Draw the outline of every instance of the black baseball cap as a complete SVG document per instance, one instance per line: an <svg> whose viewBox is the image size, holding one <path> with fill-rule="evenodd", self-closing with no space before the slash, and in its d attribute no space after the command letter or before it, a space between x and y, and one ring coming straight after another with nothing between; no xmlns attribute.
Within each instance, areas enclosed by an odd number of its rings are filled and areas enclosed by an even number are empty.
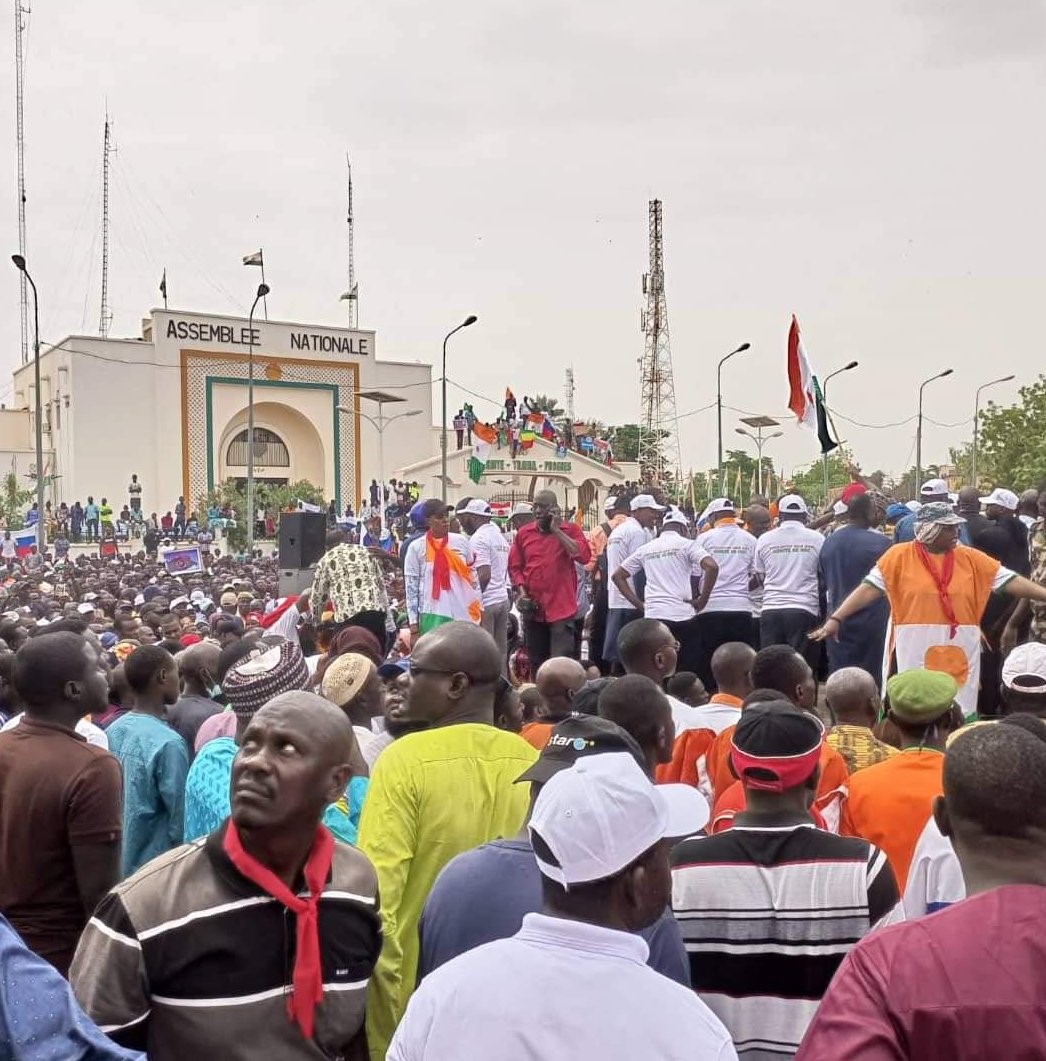
<svg viewBox="0 0 1046 1061"><path fill-rule="evenodd" d="M643 769L648 769L641 747L629 733L612 721L597 716L573 714L556 725L538 759L527 771L517 778L517 782L546 782L562 770L572 767L578 759L596 754L629 752Z"/></svg>

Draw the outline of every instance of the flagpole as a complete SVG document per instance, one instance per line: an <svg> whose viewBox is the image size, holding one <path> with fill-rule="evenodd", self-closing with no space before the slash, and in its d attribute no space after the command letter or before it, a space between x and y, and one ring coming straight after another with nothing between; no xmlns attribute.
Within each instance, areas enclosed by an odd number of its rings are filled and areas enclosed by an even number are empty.
<svg viewBox="0 0 1046 1061"><path fill-rule="evenodd" d="M164 267L162 278L161 286L160 288L163 295L165 311L168 307L168 302L166 278L166 268Z"/></svg>
<svg viewBox="0 0 1046 1061"><path fill-rule="evenodd" d="M859 362L854 360L841 368L829 373L821 383L821 396L825 411L826 422L829 417L827 399L827 384L834 376L858 367ZM829 500L829 478L828 451L822 453L825 504L827 505Z"/></svg>
<svg viewBox="0 0 1046 1061"><path fill-rule="evenodd" d="M265 278L263 249L259 248L259 253L261 272L261 282L263 286L267 286ZM267 294L263 299L263 311L266 322L268 321L267 304Z"/></svg>

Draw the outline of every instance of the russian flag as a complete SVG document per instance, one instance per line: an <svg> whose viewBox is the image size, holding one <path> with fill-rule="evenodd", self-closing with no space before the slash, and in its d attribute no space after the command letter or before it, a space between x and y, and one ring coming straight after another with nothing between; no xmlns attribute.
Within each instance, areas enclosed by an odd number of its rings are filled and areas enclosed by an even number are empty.
<svg viewBox="0 0 1046 1061"><path fill-rule="evenodd" d="M13 531L11 536L16 548L16 555L21 558L31 554L32 546L36 544L37 538L37 529L34 527L29 527L18 531Z"/></svg>

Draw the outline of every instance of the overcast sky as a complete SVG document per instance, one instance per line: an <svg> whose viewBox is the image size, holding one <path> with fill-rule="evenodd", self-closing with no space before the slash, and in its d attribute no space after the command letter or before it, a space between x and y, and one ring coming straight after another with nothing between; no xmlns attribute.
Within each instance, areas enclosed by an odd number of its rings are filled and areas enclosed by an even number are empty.
<svg viewBox="0 0 1046 1061"><path fill-rule="evenodd" d="M1043 365L1046 148L1041 115L1046 68L1046 4L1041 0L689 0L534 2L522 5L493 0L255 3L34 0L29 32L26 113L29 258L40 291L43 340L99 328L101 145L106 100L115 121L110 286L114 335L136 335L166 266L172 309L245 314L259 276L239 259L263 245L273 318L342 324L346 281L345 150L354 162L360 325L376 329L379 357L437 361L442 335L468 312L481 321L454 339L448 375L482 395L563 393L564 368L575 366L578 414L618 423L638 418L640 276L647 268L647 201L664 200L667 289L679 414L714 403L716 360L743 340L753 345L724 369L725 403L747 411L786 416L785 350L790 314L798 313L813 366L821 376L856 357L861 367L832 381L830 404L843 416L874 426L914 418L918 381L948 366L956 372L927 390L927 415L959 427L926 426L925 463L969 437L975 386L1010 372L1029 382ZM864 468L901 472L914 462L914 421L879 430L838 421ZM5 77L2 155L9 193L0 220L3 246L17 250L13 78ZM0 401L19 357L18 286L13 266L0 289ZM684 465L705 469L715 461L715 413L711 409L679 420ZM790 424L773 450L788 471L818 456L813 436ZM738 413L727 409L725 427L731 438ZM992 392L1013 400L1017 383Z"/></svg>

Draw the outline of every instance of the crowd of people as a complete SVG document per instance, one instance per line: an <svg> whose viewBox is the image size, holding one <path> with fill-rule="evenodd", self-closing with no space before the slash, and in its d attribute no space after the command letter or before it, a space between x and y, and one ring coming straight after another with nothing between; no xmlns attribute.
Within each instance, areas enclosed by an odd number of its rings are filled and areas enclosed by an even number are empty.
<svg viewBox="0 0 1046 1061"><path fill-rule="evenodd" d="M425 1059L462 1058L953 1058L1044 1057L1043 947L1034 931L1046 894L1046 495L960 492L931 479L902 513L858 480L820 517L795 493L738 508L725 496L689 512L642 485L608 498L601 521L588 532L563 514L554 492L540 490L501 521L481 497L447 504L404 491L393 543L367 522L358 534L334 523L309 591L281 596L274 560L214 555L205 570L178 577L144 550L107 557L46 555L7 574L0 610L0 1057Z"/></svg>

